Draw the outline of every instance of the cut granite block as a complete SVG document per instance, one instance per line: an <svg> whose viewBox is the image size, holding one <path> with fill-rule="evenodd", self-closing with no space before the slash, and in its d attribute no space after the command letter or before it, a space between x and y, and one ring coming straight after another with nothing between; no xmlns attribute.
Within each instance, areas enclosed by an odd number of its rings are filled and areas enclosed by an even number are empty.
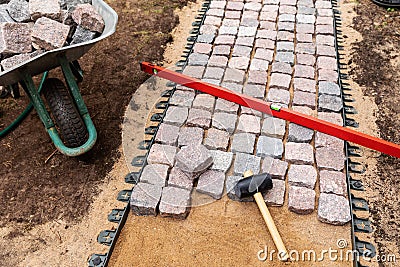
<svg viewBox="0 0 400 267"><path fill-rule="evenodd" d="M211 79L218 80L219 82L221 81L224 74L224 68L218 67L207 67L205 72L203 76L203 79Z"/></svg>
<svg viewBox="0 0 400 267"><path fill-rule="evenodd" d="M275 48L275 41L268 39L256 39L255 46L256 48L260 48L272 50Z"/></svg>
<svg viewBox="0 0 400 267"><path fill-rule="evenodd" d="M317 68L320 69L325 69L337 71L338 67L336 58L324 56L319 56L317 60Z"/></svg>
<svg viewBox="0 0 400 267"><path fill-rule="evenodd" d="M298 165L293 164L289 167L288 176L288 181L290 185L297 186L306 187L312 189L316 188L315 187L316 182L317 178L317 170L311 165Z"/></svg>
<svg viewBox="0 0 400 267"><path fill-rule="evenodd" d="M262 10L262 12L278 12L279 8L279 1L268 1L271 3L264 3Z"/></svg>
<svg viewBox="0 0 400 267"><path fill-rule="evenodd" d="M166 114L163 120L163 122L173 125L181 127L185 122L188 116L188 108L184 107L180 107L170 106L167 110Z"/></svg>
<svg viewBox="0 0 400 267"><path fill-rule="evenodd" d="M212 149L217 149L221 150L226 151L229 144L229 140L230 134L226 131L213 128L210 128L208 131L207 136L204 141L204 144L207 148Z"/></svg>
<svg viewBox="0 0 400 267"><path fill-rule="evenodd" d="M277 38L278 41L289 41L293 42L294 40L294 33L287 31L278 31Z"/></svg>
<svg viewBox="0 0 400 267"><path fill-rule="evenodd" d="M261 38L273 40L276 40L277 35L277 31L275 30L261 29L257 31L256 39L257 38Z"/></svg>
<svg viewBox="0 0 400 267"><path fill-rule="evenodd" d="M179 131L179 127L164 123L160 123L157 133L155 137L155 142L156 142L168 145L176 146L177 144L178 137Z"/></svg>
<svg viewBox="0 0 400 267"><path fill-rule="evenodd" d="M296 24L296 32L298 33L313 34L314 32L314 25L310 24Z"/></svg>
<svg viewBox="0 0 400 267"><path fill-rule="evenodd" d="M323 193L332 193L338 195L346 196L347 194L347 182L346 175L342 172L324 170L320 170L320 192Z"/></svg>
<svg viewBox="0 0 400 267"><path fill-rule="evenodd" d="M313 38L312 34L310 34L298 33L297 35L296 33L296 38L297 42L302 43L300 42L307 43L311 43L313 42Z"/></svg>
<svg viewBox="0 0 400 267"><path fill-rule="evenodd" d="M215 38L215 34L202 34L198 35L196 40L198 44L199 43L212 44ZM212 25L207 25L210 26Z"/></svg>
<svg viewBox="0 0 400 267"><path fill-rule="evenodd" d="M316 103L315 94L313 93L299 91L295 91L294 94L293 101L293 105L306 106L310 107L311 109L315 109L316 105Z"/></svg>
<svg viewBox="0 0 400 267"><path fill-rule="evenodd" d="M279 73L291 75L293 71L292 68L292 66L290 64L282 62L275 62L272 64L272 68L271 72L274 73Z"/></svg>
<svg viewBox="0 0 400 267"><path fill-rule="evenodd" d="M244 5L244 10L260 11L262 7L262 4L260 3L253 2L249 2Z"/></svg>
<svg viewBox="0 0 400 267"><path fill-rule="evenodd" d="M295 67L294 76L295 78L299 78L314 79L315 75L315 70L312 66L300 65L296 65Z"/></svg>
<svg viewBox="0 0 400 267"><path fill-rule="evenodd" d="M334 46L322 45L318 45L317 48L317 56L328 56L336 58L337 54L336 52L336 48Z"/></svg>
<svg viewBox="0 0 400 267"><path fill-rule="evenodd" d="M279 21L277 25L279 26L277 28L279 32L280 31L294 32L295 24L294 22L285 22ZM290 50L290 51L294 51L292 50L294 49Z"/></svg>
<svg viewBox="0 0 400 267"><path fill-rule="evenodd" d="M343 105L341 97L330 95L320 95L318 101L318 110L321 111L328 111L339 112L342 110L343 106Z"/></svg>
<svg viewBox="0 0 400 267"><path fill-rule="evenodd" d="M332 7L332 5L330 1L321 1L317 0L315 3L315 7L318 9L322 8L331 9Z"/></svg>
<svg viewBox="0 0 400 267"><path fill-rule="evenodd" d="M56 20L60 20L61 16L61 8L58 0L47 0L45 4L43 4L43 0L30 0L29 3L29 10L31 18L35 21L36 20L42 17L45 17Z"/></svg>
<svg viewBox="0 0 400 267"><path fill-rule="evenodd" d="M224 189L225 177L225 173L220 171L213 170L209 170L200 175L200 176L198 180L198 183L196 188L197 192L209 195L215 199L220 199L222 196Z"/></svg>
<svg viewBox="0 0 400 267"><path fill-rule="evenodd" d="M289 126L288 141L291 142L305 142L307 143L311 142L312 139L314 134L314 130L304 127L294 123L290 123Z"/></svg>
<svg viewBox="0 0 400 267"><path fill-rule="evenodd" d="M193 47L193 51L196 53L205 54L209 55L211 53L212 49L212 45L207 43L196 43Z"/></svg>
<svg viewBox="0 0 400 267"><path fill-rule="evenodd" d="M257 27L249 27L241 26L239 27L238 36L244 37L248 37L255 36L257 31Z"/></svg>
<svg viewBox="0 0 400 267"><path fill-rule="evenodd" d="M71 40L70 45L82 43L87 42L95 38L96 34L96 33L86 29L78 25L72 37L72 42Z"/></svg>
<svg viewBox="0 0 400 267"><path fill-rule="evenodd" d="M271 62L273 58L273 55L274 51L272 50L260 48L257 48L255 53L254 58L265 60L269 62Z"/></svg>
<svg viewBox="0 0 400 267"><path fill-rule="evenodd" d="M17 22L27 22L31 20L31 18L29 10L29 4L27 1L23 0L12 0L8 2L7 6L7 10L10 17ZM12 22L10 21L4 21L7 22Z"/></svg>
<svg viewBox="0 0 400 267"><path fill-rule="evenodd" d="M259 134L261 130L260 127L260 118L256 116L245 114L244 114L240 116L239 119L237 130L239 132L245 132L250 133Z"/></svg>
<svg viewBox="0 0 400 267"><path fill-rule="evenodd" d="M237 133L233 135L231 150L233 152L240 152L252 154L254 149L255 140L255 136L254 134L244 133Z"/></svg>
<svg viewBox="0 0 400 267"><path fill-rule="evenodd" d="M261 134L268 136L282 139L285 134L286 121L278 118L270 117L266 117L263 122Z"/></svg>
<svg viewBox="0 0 400 267"><path fill-rule="evenodd" d="M37 19L33 27L32 32L32 43L46 50L50 50L60 48L64 46L70 30L70 27L68 26L46 17L42 17Z"/></svg>
<svg viewBox="0 0 400 267"><path fill-rule="evenodd" d="M238 37L235 42L236 45L241 45L246 46L253 47L255 42L255 36L251 37Z"/></svg>
<svg viewBox="0 0 400 267"><path fill-rule="evenodd" d="M288 202L289 210L298 214L309 214L313 212L314 211L315 203L315 197L316 195L314 190L308 188L295 186L289 186L289 198Z"/></svg>
<svg viewBox="0 0 400 267"><path fill-rule="evenodd" d="M290 102L290 92L286 90L280 89L272 88L268 91L267 100L267 101L275 103L280 103L286 105L288 105Z"/></svg>
<svg viewBox="0 0 400 267"><path fill-rule="evenodd" d="M204 66L192 66L188 65L188 67L187 65L183 71L183 74L190 76L194 78L201 79L203 75L205 68Z"/></svg>
<svg viewBox="0 0 400 267"><path fill-rule="evenodd" d="M236 11L228 10L226 12L225 10L225 15L224 20L227 19L235 20L239 21L241 16L241 12L240 11Z"/></svg>
<svg viewBox="0 0 400 267"><path fill-rule="evenodd" d="M269 62L265 60L261 59L260 59L255 58L251 60L250 67L250 71L254 71L252 70L259 71L268 71ZM264 84L263 82L262 84Z"/></svg>
<svg viewBox="0 0 400 267"><path fill-rule="evenodd" d="M246 70L248 70L247 69L249 65L250 59L247 57L233 57L228 64L228 67L233 69Z"/></svg>
<svg viewBox="0 0 400 267"><path fill-rule="evenodd" d="M265 96L265 87L264 85L248 84L244 86L243 90L243 94L253 97L263 99ZM268 73L264 73L265 77L267 74Z"/></svg>
<svg viewBox="0 0 400 267"><path fill-rule="evenodd" d="M178 139L178 147L190 145L201 144L203 140L204 131L202 128L194 127L181 127L179 132Z"/></svg>
<svg viewBox="0 0 400 267"><path fill-rule="evenodd" d="M252 49L252 48L247 46L235 45L233 48L232 56L237 57L241 57L239 56L250 58L251 53Z"/></svg>
<svg viewBox="0 0 400 267"><path fill-rule="evenodd" d="M316 62L316 59L314 55L306 54L296 54L297 64L301 65L314 66Z"/></svg>
<svg viewBox="0 0 400 267"><path fill-rule="evenodd" d="M332 194L321 193L319 198L318 213L318 219L323 222L336 225L343 225L350 221L351 219L350 209L349 202L345 197Z"/></svg>
<svg viewBox="0 0 400 267"><path fill-rule="evenodd" d="M317 48L320 45L335 46L335 38L334 36L326 35L318 35L316 36L316 40ZM317 18L317 20L319 19L321 18ZM330 20L332 20L331 18Z"/></svg>
<svg viewBox="0 0 400 267"><path fill-rule="evenodd" d="M144 168L142 173L140 177L140 182L144 182L147 183L164 187L166 185L166 181L167 179L169 166L168 165L160 164L149 164L144 167Z"/></svg>
<svg viewBox="0 0 400 267"><path fill-rule="evenodd" d="M267 83L267 72L265 71L250 70L248 73L248 81L246 81L250 84L254 84L263 85L265 86Z"/></svg>
<svg viewBox="0 0 400 267"><path fill-rule="evenodd" d="M316 48L314 43L297 43L296 46L296 53L301 54L307 54L314 55L315 53Z"/></svg>
<svg viewBox="0 0 400 267"><path fill-rule="evenodd" d="M257 27L259 26L259 22L258 19L254 18L245 18L247 17L243 18L242 19L240 23L241 26L252 27Z"/></svg>
<svg viewBox="0 0 400 267"><path fill-rule="evenodd" d="M157 215L157 207L161 197L162 191L162 187L158 185L154 185L146 183L139 182L132 190L130 201L130 205L133 213L138 216L146 216L150 215L155 216Z"/></svg>
<svg viewBox="0 0 400 267"><path fill-rule="evenodd" d="M335 149L331 147L318 147L320 148L316 148L316 155L315 155L318 168L323 169L328 169L333 170L340 171L344 169L345 159L345 155L343 149Z"/></svg>
<svg viewBox="0 0 400 267"><path fill-rule="evenodd" d="M151 147L150 151L147 158L147 162L150 164L161 164L168 165L172 167L173 166L175 162L175 158L177 150L178 149L174 146L159 144L153 144Z"/></svg>
<svg viewBox="0 0 400 267"><path fill-rule="evenodd" d="M191 108L193 109L190 109L186 124L187 123L188 126L192 126L204 128L210 128L212 113L206 110Z"/></svg>
<svg viewBox="0 0 400 267"><path fill-rule="evenodd" d="M169 175L167 185L168 183L168 187L174 186L175 187L191 190L193 186L193 177L192 177L184 172L178 168L177 167L173 167Z"/></svg>
<svg viewBox="0 0 400 267"><path fill-rule="evenodd" d="M220 9L217 9L211 8L207 10L206 15L208 16L223 17L224 13L224 10Z"/></svg>
<svg viewBox="0 0 400 267"><path fill-rule="evenodd" d="M283 144L281 139L269 137L267 136L260 136L258 139L256 151L256 155L262 157L271 156L269 157L277 158L281 158L283 153Z"/></svg>
<svg viewBox="0 0 400 267"><path fill-rule="evenodd" d="M195 95L195 93L191 91L175 90L169 101L169 104L179 106L186 107L190 108L194 99Z"/></svg>
<svg viewBox="0 0 400 267"><path fill-rule="evenodd" d="M233 114L218 112L213 115L212 126L213 127L217 129L223 130L231 134L233 133L236 127L236 123L238 116L235 114Z"/></svg>
<svg viewBox="0 0 400 267"><path fill-rule="evenodd" d="M102 33L104 29L105 25L104 21L102 17L91 4L81 4L77 5L71 15L73 19L76 23L84 28L94 32Z"/></svg>
<svg viewBox="0 0 400 267"><path fill-rule="evenodd" d="M278 21L287 22L294 22L295 20L295 15L291 14L280 14L278 17Z"/></svg>
<svg viewBox="0 0 400 267"><path fill-rule="evenodd" d="M253 202L254 200L253 196L243 198L239 198L236 194L234 189L237 183L245 177L242 176L228 176L226 180L226 184L225 187L227 194L228 198L229 198L236 201L247 202Z"/></svg>
<svg viewBox="0 0 400 267"><path fill-rule="evenodd" d="M204 79L200 79L205 83L206 83L219 86L221 82L220 80L212 79L208 79L202 78Z"/></svg>
<svg viewBox="0 0 400 267"><path fill-rule="evenodd" d="M321 147L329 147L339 149L343 149L344 147L344 141L340 139L330 135L319 132L316 133L315 142L315 146L316 148Z"/></svg>
<svg viewBox="0 0 400 267"><path fill-rule="evenodd" d="M234 163L234 175L243 175L244 172L249 170L253 172L254 174L258 174L260 171L260 166L261 158L257 156L252 155L243 153L236 153L236 155Z"/></svg>
<svg viewBox="0 0 400 267"><path fill-rule="evenodd" d="M272 73L269 85L270 88L278 88L286 90L289 90L291 79L291 75L279 73Z"/></svg>
<svg viewBox="0 0 400 267"><path fill-rule="evenodd" d="M229 35L220 35L216 37L214 43L216 45L228 45L233 46L233 45L235 42L235 36Z"/></svg>
<svg viewBox="0 0 400 267"><path fill-rule="evenodd" d="M206 66L208 62L209 56L205 54L193 53L191 53L188 58L188 65L197 66Z"/></svg>
<svg viewBox="0 0 400 267"><path fill-rule="evenodd" d="M244 7L244 3L240 2L228 1L226 6L226 10L232 10L241 11Z"/></svg>
<svg viewBox="0 0 400 267"><path fill-rule="evenodd" d="M295 92L296 91L301 91L305 92L314 93L315 95L316 89L316 82L315 80L300 78L295 78L293 83Z"/></svg>
<svg viewBox="0 0 400 267"><path fill-rule="evenodd" d="M316 10L315 9L315 8L303 6L304 5L300 5L302 3L297 3L299 4L298 8L297 9L297 13L300 14L311 15L315 15Z"/></svg>
<svg viewBox="0 0 400 267"><path fill-rule="evenodd" d="M213 164L210 169L213 170L221 171L225 173L227 172L230 167L232 163L233 157L233 153L231 152L226 152L218 150L210 150L211 155L212 153L213 160Z"/></svg>
<svg viewBox="0 0 400 267"><path fill-rule="evenodd" d="M315 21L316 19L314 15L297 14L296 18L296 22L302 24L315 24Z"/></svg>
<svg viewBox="0 0 400 267"><path fill-rule="evenodd" d="M225 56L229 56L231 51L231 47L228 45L218 45L214 47L213 51L213 55Z"/></svg>
<svg viewBox="0 0 400 267"><path fill-rule="evenodd" d="M321 96L323 94L339 96L341 95L341 91L338 85L339 84L337 84L333 82L320 81L318 84L318 92Z"/></svg>
<svg viewBox="0 0 400 267"><path fill-rule="evenodd" d="M282 206L284 203L286 187L285 186L285 181L276 179L272 179L273 187L273 188L267 191L264 195L264 200L268 205L275 206Z"/></svg>
<svg viewBox="0 0 400 267"><path fill-rule="evenodd" d="M338 72L333 70L321 69L319 69L318 72L318 81L322 81L335 82L335 84L338 80Z"/></svg>
<svg viewBox="0 0 400 267"><path fill-rule="evenodd" d="M209 168L213 163L213 159L211 154L208 149L204 146L200 144L190 145L182 147L180 151L176 155L176 162L175 167L177 167L186 173L192 176L199 173L203 172Z"/></svg>
<svg viewBox="0 0 400 267"><path fill-rule="evenodd" d="M190 209L191 191L185 189L173 187L163 187L162 194L159 207L160 216L165 217L171 217L177 219L184 219L188 216Z"/></svg>
<svg viewBox="0 0 400 267"><path fill-rule="evenodd" d="M214 2L210 2L209 8L218 9L224 9L226 5L226 1L212 1Z"/></svg>
<svg viewBox="0 0 400 267"><path fill-rule="evenodd" d="M221 68L221 69L225 68L228 63L228 58L224 56L218 56L212 55L208 61L207 66L210 67L214 67ZM220 69L219 71L220 77L217 78L220 80L222 76Z"/></svg>
<svg viewBox="0 0 400 267"><path fill-rule="evenodd" d="M206 110L210 112L214 110L215 97L211 95L207 94L199 94L194 98L193 105L192 103L193 108L201 109Z"/></svg>
<svg viewBox="0 0 400 267"><path fill-rule="evenodd" d="M285 176L288 168L288 163L284 161L270 157L266 157L263 159L262 166L262 170L263 174L265 172L270 174L273 179L276 179L285 180Z"/></svg>
<svg viewBox="0 0 400 267"><path fill-rule="evenodd" d="M233 114L237 114L239 107L239 105L233 102L223 99L219 98L220 99L217 99L215 107L215 112L221 112ZM227 86L222 86L229 89L231 89Z"/></svg>
<svg viewBox="0 0 400 267"><path fill-rule="evenodd" d="M285 146L285 160L290 163L297 164L313 164L314 162L314 155L313 146L307 143L301 143L287 142Z"/></svg>
<svg viewBox="0 0 400 267"><path fill-rule="evenodd" d="M212 25L218 27L221 25L222 19L222 18L214 16L208 16L210 15L206 16L203 23L205 24L203 25Z"/></svg>
<svg viewBox="0 0 400 267"><path fill-rule="evenodd" d="M289 52L293 52L294 50L294 44L293 42L283 41L279 41L278 43L277 41L276 47L277 51Z"/></svg>
<svg viewBox="0 0 400 267"><path fill-rule="evenodd" d="M245 76L245 72L243 70L239 70L230 68L228 68L225 70L225 74L223 80L225 82L231 82L241 84L243 84Z"/></svg>
<svg viewBox="0 0 400 267"><path fill-rule="evenodd" d="M222 35L236 35L238 31L238 27L232 26L226 26L224 25L219 28L219 34Z"/></svg>
<svg viewBox="0 0 400 267"><path fill-rule="evenodd" d="M15 22L13 18L9 15L9 11L7 10L7 6L6 2L3 1L2 3L0 0L0 23L9 22Z"/></svg>
<svg viewBox="0 0 400 267"><path fill-rule="evenodd" d="M333 26L334 25L316 25L316 29L315 31L317 35L322 34L330 35L334 35L335 30Z"/></svg>
<svg viewBox="0 0 400 267"><path fill-rule="evenodd" d="M338 113L328 112L318 112L318 117L319 119L327 121L338 125L343 126L343 120L342 115Z"/></svg>
<svg viewBox="0 0 400 267"><path fill-rule="evenodd" d="M275 22L278 16L278 13L275 11L264 11L266 12L261 12L259 18L261 20L263 20Z"/></svg>
<svg viewBox="0 0 400 267"><path fill-rule="evenodd" d="M221 87L225 88L238 93L242 93L242 89L243 85L239 83L229 82L223 82L221 85Z"/></svg>
<svg viewBox="0 0 400 267"><path fill-rule="evenodd" d="M278 62L283 62L288 63L292 65L294 65L294 56L293 52L277 52L276 54L275 61Z"/></svg>
<svg viewBox="0 0 400 267"><path fill-rule="evenodd" d="M261 114L261 112L247 107L241 106L241 115L246 114L256 116L262 118L263 114L262 112Z"/></svg>
<svg viewBox="0 0 400 267"><path fill-rule="evenodd" d="M31 30L30 26L25 23L10 23L6 22L0 24L0 53L4 55L4 54L9 55L23 53L28 53L32 51Z"/></svg>

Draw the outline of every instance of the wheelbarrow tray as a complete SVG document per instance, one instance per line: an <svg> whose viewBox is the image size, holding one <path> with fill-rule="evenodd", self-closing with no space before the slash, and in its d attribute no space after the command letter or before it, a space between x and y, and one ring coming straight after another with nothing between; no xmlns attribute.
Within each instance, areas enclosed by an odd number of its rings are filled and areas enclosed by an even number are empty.
<svg viewBox="0 0 400 267"><path fill-rule="evenodd" d="M83 56L94 44L107 37L113 34L115 31L118 19L116 12L107 4L101 0L92 0L92 4L103 18L105 23L105 27L103 33L98 37L89 41L64 47L45 52L30 59L20 64L16 65L11 69L1 72L0 73L0 85L10 85L18 82L22 80L24 76L28 75L33 76L40 74L44 72L60 66L60 57L64 57L68 62L72 62Z"/></svg>

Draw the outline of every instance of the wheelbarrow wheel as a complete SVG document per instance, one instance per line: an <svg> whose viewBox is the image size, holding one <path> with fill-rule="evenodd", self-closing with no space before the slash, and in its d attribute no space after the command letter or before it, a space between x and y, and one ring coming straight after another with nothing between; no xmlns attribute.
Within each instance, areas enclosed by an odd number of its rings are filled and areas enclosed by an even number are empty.
<svg viewBox="0 0 400 267"><path fill-rule="evenodd" d="M73 148L78 147L84 144L88 137L88 133L84 123L79 113L69 92L64 84L61 80L54 78L48 78L43 85L43 93L61 136L66 146Z"/></svg>

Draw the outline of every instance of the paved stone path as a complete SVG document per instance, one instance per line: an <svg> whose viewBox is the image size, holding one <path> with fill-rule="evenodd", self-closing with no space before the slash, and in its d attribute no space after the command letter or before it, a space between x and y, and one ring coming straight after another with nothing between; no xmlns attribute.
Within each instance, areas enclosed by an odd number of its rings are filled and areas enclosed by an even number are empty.
<svg viewBox="0 0 400 267"><path fill-rule="evenodd" d="M146 185L147 194L133 192L131 202L137 215L154 214L159 200L168 199L169 203L160 205L160 215L183 218L187 215L190 204L190 189L220 199L224 188L230 198L237 200L232 188L244 171L251 169L254 173L268 172L272 175L274 188L264 196L269 205L287 205L289 210L299 214L308 214L317 209L318 220L333 224L343 224L351 220L346 185L344 144L341 140L277 118L273 118L256 111L193 90L183 86L177 86L164 119L148 157L148 164L137 187L144 183L152 183L151 189ZM334 32L334 20L331 2L323 0L254 0L224 1L212 0L193 50L183 73L226 88L280 105L343 126L341 111L343 107L339 85ZM181 171L175 164L175 156L182 146L190 146L202 143L210 152L214 160L212 167L198 178ZM185 208L175 208L184 202ZM154 170L152 175L145 171Z"/></svg>

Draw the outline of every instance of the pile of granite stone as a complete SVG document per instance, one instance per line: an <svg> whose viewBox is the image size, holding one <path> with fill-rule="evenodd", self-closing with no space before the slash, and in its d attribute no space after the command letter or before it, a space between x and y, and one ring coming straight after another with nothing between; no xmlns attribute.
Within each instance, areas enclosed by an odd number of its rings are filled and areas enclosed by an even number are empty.
<svg viewBox="0 0 400 267"><path fill-rule="evenodd" d="M105 25L102 17L91 4L91 0L0 0L0 54L2 71L10 69L16 65L28 60L41 53L66 46L85 42L93 39L102 33Z"/></svg>

